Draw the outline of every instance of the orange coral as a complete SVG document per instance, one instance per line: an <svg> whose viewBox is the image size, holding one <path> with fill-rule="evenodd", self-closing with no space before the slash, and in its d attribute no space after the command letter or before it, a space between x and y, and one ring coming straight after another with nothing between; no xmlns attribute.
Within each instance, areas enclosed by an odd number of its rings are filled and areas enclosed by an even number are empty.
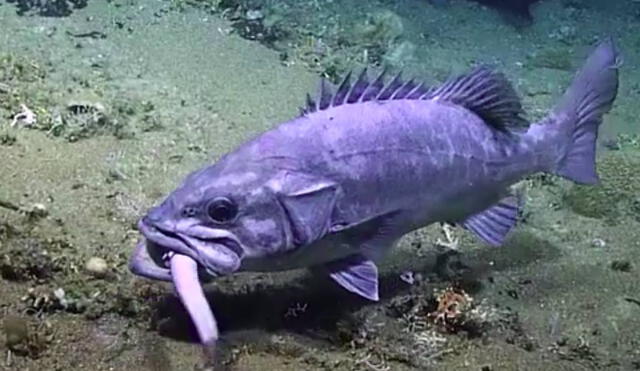
<svg viewBox="0 0 640 371"><path fill-rule="evenodd" d="M457 288L449 287L436 296L437 305L438 303L436 310L428 314L428 318L432 320L436 324L443 327L446 331L455 331L466 321L466 314L472 307L473 300L464 290Z"/></svg>

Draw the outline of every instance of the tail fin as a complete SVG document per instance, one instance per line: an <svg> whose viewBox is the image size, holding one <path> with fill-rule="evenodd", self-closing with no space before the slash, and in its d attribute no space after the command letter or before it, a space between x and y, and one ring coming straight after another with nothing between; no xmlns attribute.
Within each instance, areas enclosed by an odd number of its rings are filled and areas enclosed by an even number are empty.
<svg viewBox="0 0 640 371"><path fill-rule="evenodd" d="M599 126L602 122L602 116L610 110L617 94L618 86L618 69L621 64L621 59L612 39L608 37L594 49L574 78L569 88L554 109L550 118L555 124L557 129L564 135L568 135L567 139L560 139L565 143L560 147L564 149L557 160L553 172L577 183L588 184L595 184L599 180L595 166L596 144Z"/></svg>

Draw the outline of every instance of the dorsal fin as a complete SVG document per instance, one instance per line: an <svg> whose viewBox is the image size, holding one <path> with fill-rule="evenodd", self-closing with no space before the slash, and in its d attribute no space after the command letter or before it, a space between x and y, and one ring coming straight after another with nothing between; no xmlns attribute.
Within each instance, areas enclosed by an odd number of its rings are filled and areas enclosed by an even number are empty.
<svg viewBox="0 0 640 371"><path fill-rule="evenodd" d="M401 77L401 73L399 73L389 82L385 83L385 77L388 71L385 67L372 82L368 79L367 68L364 68L358 76L354 83L351 83L352 71L348 72L333 93L333 89L326 79L322 78L320 81L318 92L315 98L307 94L306 105L300 109L301 115L305 115L317 111L345 104L349 104L374 100L382 101L396 99L418 99L427 93L429 89L422 84L416 84L413 79L405 82Z"/></svg>
<svg viewBox="0 0 640 371"><path fill-rule="evenodd" d="M528 125L527 120L521 116L524 114L520 100L511 84L503 74L494 71L485 66L481 66L466 74L450 79L439 87L430 91L420 98L424 99L448 101L462 106L474 112L490 125L498 129L504 130L515 127L522 127Z"/></svg>
<svg viewBox="0 0 640 371"><path fill-rule="evenodd" d="M376 98L376 99L380 101L389 100L392 96L404 83L402 80L402 72L399 72L385 87Z"/></svg>
<svg viewBox="0 0 640 371"><path fill-rule="evenodd" d="M418 99L429 91L429 88L425 86L424 82L421 82L415 86L406 96L405 99L411 99L413 100Z"/></svg>
<svg viewBox="0 0 640 371"><path fill-rule="evenodd" d="M315 101L308 92L306 98L306 105L305 107L300 109L301 113L301 115L304 115L308 113L315 112L317 109L317 105Z"/></svg>
<svg viewBox="0 0 640 371"><path fill-rule="evenodd" d="M375 99L379 93L384 87L384 77L387 72L386 68L381 71L376 79L365 88L360 99L361 102L369 101Z"/></svg>
<svg viewBox="0 0 640 371"><path fill-rule="evenodd" d="M327 108L331 105L332 97L333 96L332 89L329 82L325 79L323 77L320 81L320 85L319 90L317 101L317 110L323 110Z"/></svg>
<svg viewBox="0 0 640 371"><path fill-rule="evenodd" d="M367 72L367 68L364 68L358 77L356 81L352 86L347 98L346 103L352 103L357 102L362 96L366 89L369 85L369 82Z"/></svg>
<svg viewBox="0 0 640 371"><path fill-rule="evenodd" d="M411 79L407 81L402 80L401 71L390 81L385 83L385 77L388 71L385 67L372 82L368 79L366 68L362 70L355 82L351 83L352 71L348 72L337 88L334 94L330 83L324 78L320 80L320 87L316 99L308 95L305 107L300 109L302 115L340 105L371 101L383 101L399 99L424 100L440 100L450 102L464 107L472 111L482 118L486 123L500 130L525 126L529 123L522 116L524 112L520 100L512 86L503 74L493 71L487 67L481 66L466 74L450 79L439 87L429 88L422 83L418 83Z"/></svg>
<svg viewBox="0 0 640 371"><path fill-rule="evenodd" d="M352 73L351 71L346 74L333 97L331 106L337 106L342 105L351 87L350 82Z"/></svg>
<svg viewBox="0 0 640 371"><path fill-rule="evenodd" d="M393 99L403 99L407 97L407 96L417 85L414 81L414 79L411 79L406 82L399 88L396 91L390 98Z"/></svg>

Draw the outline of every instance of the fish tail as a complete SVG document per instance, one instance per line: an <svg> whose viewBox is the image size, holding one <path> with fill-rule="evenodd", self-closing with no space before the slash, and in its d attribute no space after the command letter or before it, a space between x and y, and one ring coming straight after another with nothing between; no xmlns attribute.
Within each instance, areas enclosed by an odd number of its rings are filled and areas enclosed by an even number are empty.
<svg viewBox="0 0 640 371"><path fill-rule="evenodd" d="M604 115L610 110L616 97L618 89L618 70L621 64L621 58L611 38L607 38L598 45L591 53L575 76L571 84L551 113L546 119L546 123L552 125L546 129L551 131L557 140L550 141L557 147L550 162L551 172L578 183L585 184L596 184L599 180L595 164L598 130Z"/></svg>

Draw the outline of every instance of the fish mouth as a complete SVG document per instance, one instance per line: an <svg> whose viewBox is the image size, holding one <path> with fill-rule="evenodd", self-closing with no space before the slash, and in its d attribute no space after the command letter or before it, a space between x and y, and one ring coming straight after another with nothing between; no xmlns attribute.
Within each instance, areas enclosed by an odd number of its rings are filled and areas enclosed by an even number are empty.
<svg viewBox="0 0 640 371"><path fill-rule="evenodd" d="M138 227L143 237L138 242L130 261L129 268L134 274L164 281L172 281L171 264L172 257L177 254L186 256L197 262L199 278L204 281L209 281L214 278L235 271L240 264L241 248L239 244L232 239L211 239L204 235L196 236L178 232L164 227L147 222L145 217L139 222Z"/></svg>
<svg viewBox="0 0 640 371"><path fill-rule="evenodd" d="M224 246L216 243L200 239L155 226L142 219L139 224L139 228L144 237L138 242L130 261L129 266L132 273L149 278L173 282L176 291L192 320L198 333L206 355L210 354L213 346L218 338L218 327L215 317L205 296L201 282L220 275L219 271L205 259L211 256L218 257L210 253L198 253L205 248L220 252Z"/></svg>

